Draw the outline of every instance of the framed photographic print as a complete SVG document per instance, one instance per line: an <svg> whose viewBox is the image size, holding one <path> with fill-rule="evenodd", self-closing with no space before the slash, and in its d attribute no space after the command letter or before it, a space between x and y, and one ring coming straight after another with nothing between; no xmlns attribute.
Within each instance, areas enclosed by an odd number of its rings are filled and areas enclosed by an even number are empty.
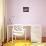
<svg viewBox="0 0 46 46"><path fill-rule="evenodd" d="M23 7L23 12L29 12L29 7Z"/></svg>

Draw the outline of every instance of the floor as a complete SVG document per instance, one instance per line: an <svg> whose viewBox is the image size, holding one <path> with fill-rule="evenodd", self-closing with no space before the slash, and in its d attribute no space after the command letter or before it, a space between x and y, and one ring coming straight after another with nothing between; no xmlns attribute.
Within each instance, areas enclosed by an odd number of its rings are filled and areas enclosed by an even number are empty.
<svg viewBox="0 0 46 46"><path fill-rule="evenodd" d="M16 40L16 41L11 42L13 41L11 41L3 45L6 46L28 46L29 45L30 46L31 44L31 42L29 41L20 40Z"/></svg>
<svg viewBox="0 0 46 46"><path fill-rule="evenodd" d="M11 42L13 41L11 41L3 45L4 46L46 46L46 43L31 43L30 41L18 40L16 41Z"/></svg>

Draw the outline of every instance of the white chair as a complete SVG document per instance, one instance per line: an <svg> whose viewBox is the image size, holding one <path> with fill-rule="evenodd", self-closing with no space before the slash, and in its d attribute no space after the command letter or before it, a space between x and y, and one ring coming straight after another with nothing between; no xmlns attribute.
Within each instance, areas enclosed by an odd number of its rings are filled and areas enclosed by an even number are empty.
<svg viewBox="0 0 46 46"><path fill-rule="evenodd" d="M13 36L15 36L15 40L16 40L16 36L23 36L25 32L23 28L23 26L19 25L14 25L13 29L12 30L12 43L13 41Z"/></svg>

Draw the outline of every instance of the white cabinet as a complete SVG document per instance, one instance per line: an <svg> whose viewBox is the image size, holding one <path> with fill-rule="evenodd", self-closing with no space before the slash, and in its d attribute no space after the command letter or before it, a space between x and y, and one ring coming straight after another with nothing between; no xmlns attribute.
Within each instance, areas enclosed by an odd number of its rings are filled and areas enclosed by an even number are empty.
<svg viewBox="0 0 46 46"><path fill-rule="evenodd" d="M31 41L34 42L41 42L42 34L41 26L39 25L33 25L31 28Z"/></svg>

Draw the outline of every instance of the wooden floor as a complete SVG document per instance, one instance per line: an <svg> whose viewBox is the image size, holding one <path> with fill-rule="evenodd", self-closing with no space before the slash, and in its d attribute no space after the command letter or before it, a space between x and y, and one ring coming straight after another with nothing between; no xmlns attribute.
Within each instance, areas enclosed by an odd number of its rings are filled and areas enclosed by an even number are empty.
<svg viewBox="0 0 46 46"><path fill-rule="evenodd" d="M31 41L26 40L28 41L20 40L18 40L14 41L16 40L12 41L14 42L10 41L9 42L4 44L3 46L46 46L46 37L42 37L42 42L45 42L43 43L38 44L40 43L31 43Z"/></svg>
<svg viewBox="0 0 46 46"><path fill-rule="evenodd" d="M4 46L31 46L31 42L29 41L20 40L16 40L16 41L11 42L13 41L11 41L7 43L4 44Z"/></svg>
<svg viewBox="0 0 46 46"><path fill-rule="evenodd" d="M46 46L46 43L31 43L30 41L18 40L14 41L16 40L12 41L14 42L11 41L7 43L6 43L2 46Z"/></svg>

